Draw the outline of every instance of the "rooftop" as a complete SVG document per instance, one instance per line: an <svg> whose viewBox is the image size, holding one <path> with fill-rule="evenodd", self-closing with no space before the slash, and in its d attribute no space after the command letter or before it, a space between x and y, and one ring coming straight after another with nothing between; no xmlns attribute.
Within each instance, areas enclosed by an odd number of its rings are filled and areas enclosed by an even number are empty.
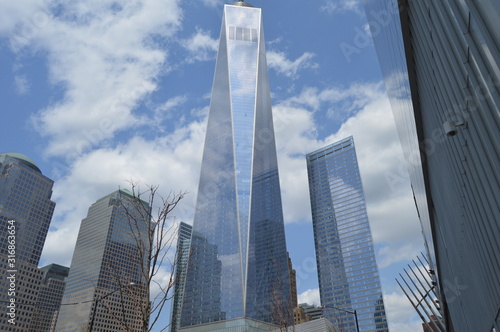
<svg viewBox="0 0 500 332"><path fill-rule="evenodd" d="M0 157L5 156L9 156L13 158L17 159L24 163L24 164L41 173L41 172L36 163L30 158L25 155L20 153L11 152L8 152L4 153L0 153Z"/></svg>
<svg viewBox="0 0 500 332"><path fill-rule="evenodd" d="M238 1L232 4L232 5L236 6L240 6L253 7L252 5L241 0L239 1Z"/></svg>

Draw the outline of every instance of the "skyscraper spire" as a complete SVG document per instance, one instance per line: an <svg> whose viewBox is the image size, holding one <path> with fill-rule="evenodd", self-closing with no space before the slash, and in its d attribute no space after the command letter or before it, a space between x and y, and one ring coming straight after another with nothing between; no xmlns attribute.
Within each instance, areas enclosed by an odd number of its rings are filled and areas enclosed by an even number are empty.
<svg viewBox="0 0 500 332"><path fill-rule="evenodd" d="M238 0L238 1L232 4L233 5L240 6L253 7L252 5L242 0Z"/></svg>

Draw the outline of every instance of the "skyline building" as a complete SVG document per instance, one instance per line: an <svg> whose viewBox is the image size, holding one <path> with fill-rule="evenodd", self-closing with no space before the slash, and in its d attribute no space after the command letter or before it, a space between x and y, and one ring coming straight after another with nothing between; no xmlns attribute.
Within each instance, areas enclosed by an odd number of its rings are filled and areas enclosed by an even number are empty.
<svg viewBox="0 0 500 332"><path fill-rule="evenodd" d="M324 316L347 332L355 332L357 323L361 331L388 331L380 281L361 180L357 160L353 137L351 136L342 140L310 153L306 156L318 274L320 298Z"/></svg>
<svg viewBox="0 0 500 332"><path fill-rule="evenodd" d="M132 330L141 330L143 321L140 310L149 300L144 285L144 265L149 263L138 253L145 248L139 246L138 241L148 242L149 214L140 212L149 211L149 204L140 200L127 190L118 190L98 200L89 207L87 216L82 220L72 260L56 328L60 332L68 331L77 332L88 329L97 332L121 331L125 328Z"/></svg>
<svg viewBox="0 0 500 332"><path fill-rule="evenodd" d="M69 268L67 267L56 264L50 264L39 269L43 272L43 277L35 308L35 313L33 317L29 331L32 332L54 332L65 287L65 280L69 272Z"/></svg>
<svg viewBox="0 0 500 332"><path fill-rule="evenodd" d="M298 305L298 307L303 309L305 314L310 317L310 320L313 320L321 318L323 315L323 310L320 306L312 305L306 303L302 303Z"/></svg>
<svg viewBox="0 0 500 332"><path fill-rule="evenodd" d="M293 323L293 312L290 296L290 283L273 124L261 10L239 0L231 5L225 4L214 78L193 228L193 232L180 320L181 331L224 330L230 326L237 326L257 331L268 331L270 322L279 325Z"/></svg>
<svg viewBox="0 0 500 332"><path fill-rule="evenodd" d="M55 202L51 200L53 180L43 175L35 162L25 155L17 153L0 153L0 160L0 299L3 304L0 310L1 317L0 326L0 331L28 331L32 318L36 311L36 303L43 276L43 271L37 269L55 206Z"/></svg>
<svg viewBox="0 0 500 332"><path fill-rule="evenodd" d="M431 273L438 298L430 298L438 301L442 317L424 317L423 320L443 319L448 331L500 331L500 207L497 200L500 195L500 63L500 26L497 21L500 16L500 3L496 0L454 0L432 1L387 0L383 1L364 0L365 8L391 104L410 177L417 210L423 232Z"/></svg>

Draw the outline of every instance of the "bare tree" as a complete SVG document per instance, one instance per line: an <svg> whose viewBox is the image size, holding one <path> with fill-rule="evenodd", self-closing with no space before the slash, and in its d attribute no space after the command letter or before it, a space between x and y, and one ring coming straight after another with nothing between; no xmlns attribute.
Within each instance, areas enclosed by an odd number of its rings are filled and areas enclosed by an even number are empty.
<svg viewBox="0 0 500 332"><path fill-rule="evenodd" d="M291 303L290 296L286 297L284 295L282 278L278 278L277 284L272 284L272 290L271 309L272 323L278 327L273 331L287 332L291 332L295 331L293 319L293 307Z"/></svg>
<svg viewBox="0 0 500 332"><path fill-rule="evenodd" d="M277 328L273 331L287 332L291 332L295 331L294 320L294 304L292 300L290 276L291 266L290 260L287 263L288 270L282 271L279 267L280 263L274 258L272 259L273 265L273 269L276 276L271 285L271 305L270 310L272 322ZM277 273L281 272L281 274Z"/></svg>
<svg viewBox="0 0 500 332"><path fill-rule="evenodd" d="M166 198L158 194L158 186L147 186L147 190L141 191L137 183L129 181L131 187L130 196L122 200L121 205L128 221L130 238L136 254L130 258L136 260L140 276L139 280L123 280L119 272L115 271L119 292L119 301L121 301L122 312L120 316L125 317L125 312L130 310L125 303L132 306L136 316L140 321L140 331L151 331L159 322L160 317L168 301L172 300L175 281L174 270L177 259L174 246L176 238L178 225L175 217L171 217L171 213L188 192L172 193ZM137 331L137 327L121 318L120 325L124 331ZM167 282L160 282L159 277L165 271L170 274ZM160 332L167 329L168 325L160 327ZM119 320L118 316L113 316Z"/></svg>

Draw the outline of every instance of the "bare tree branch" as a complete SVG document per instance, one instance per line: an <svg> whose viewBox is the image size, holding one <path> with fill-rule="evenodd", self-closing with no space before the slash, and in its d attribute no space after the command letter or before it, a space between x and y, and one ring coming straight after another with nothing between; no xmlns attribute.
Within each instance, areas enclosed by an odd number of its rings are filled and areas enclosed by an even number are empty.
<svg viewBox="0 0 500 332"><path fill-rule="evenodd" d="M172 292L176 281L173 273L177 259L174 246L177 235L178 224L175 217L171 217L172 212L188 192L185 191L176 194L170 193L166 199L158 194L158 186L147 186L146 190L141 191L137 182L129 181L132 197L126 197L122 207L128 221L130 239L135 249L134 256L129 258L138 262L137 266L140 270L140 280L121 280L118 271L116 284L121 285L134 284L134 287L119 287L122 310L126 312L125 301L133 301L138 316L141 322L141 332L151 331L158 322L165 305L173 296ZM162 272L171 273L166 283L158 279ZM119 324L127 331L132 331L131 327L124 318ZM168 326L162 326L161 331L167 330ZM157 213L152 213L154 208ZM156 291L152 294L152 290Z"/></svg>

